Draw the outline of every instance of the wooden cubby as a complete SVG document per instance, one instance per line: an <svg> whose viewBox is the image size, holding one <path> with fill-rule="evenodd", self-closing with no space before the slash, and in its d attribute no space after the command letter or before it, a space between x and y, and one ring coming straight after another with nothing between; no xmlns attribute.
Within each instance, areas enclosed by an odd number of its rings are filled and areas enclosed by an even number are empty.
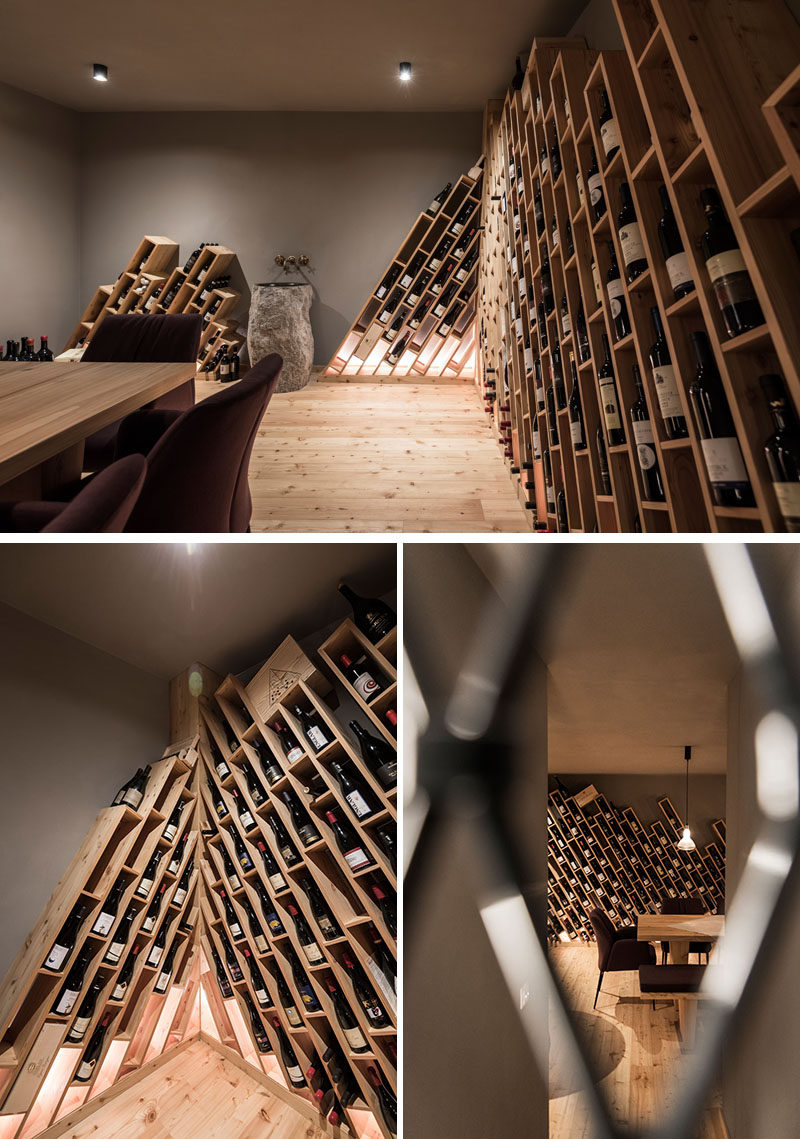
<svg viewBox="0 0 800 1139"><path fill-rule="evenodd" d="M343 380L363 378L382 380L432 378L473 378L475 374L475 329L476 295L480 243L482 163L481 158L472 169L456 181L436 213L421 212L325 370ZM448 235L453 238L451 248L433 269L430 263L440 242ZM385 335L397 318L402 316L402 324L390 341ZM461 230L453 232L462 211L468 211L473 207ZM390 300L396 304L386 321L380 319ZM396 362L387 359L402 343L406 343ZM380 290L392 273L394 281L383 296ZM409 320L423 312L417 327L410 326ZM436 314L436 308L447 295L445 310ZM453 317L449 328L442 329L444 319Z"/></svg>
<svg viewBox="0 0 800 1139"><path fill-rule="evenodd" d="M220 680L204 670L212 689L199 706L198 735L170 748L153 767L138 812L124 806L103 809L0 988L0 1134L5 1139L30 1139L171 1047L201 1033L238 1053L247 1063L298 1097L298 1110L325 1132L369 1139L392 1138L368 1074L373 1068L391 1093L397 1096L397 1001L392 980L381 966L381 953L396 962L396 869L380 834L388 827L396 844L396 787L383 788L363 760L360 751L333 712L340 695L373 735L396 698L396 632L373 645L347 620L322 645L322 668L329 667L329 652L343 646L366 655L386 684L379 699L366 706L337 669L330 678L288 637L246 686L232 675ZM293 1088L272 1022L275 1015L286 1032L303 1073L332 1046L338 1051L324 1066L334 1087L350 1086L353 1094L340 1127L332 1129L319 1114L310 1087ZM42 964L59 930L78 902L86 908L76 946L59 973L47 972ZM70 967L84 949L92 952L82 991L69 1017L50 1011ZM335 759L347 764L371 800L372 815L357 819L343 796L330 766ZM352 828L371 862L355 872L337 846L324 812L331 810ZM97 975L105 982L81 1044L65 1039L90 982ZM113 1016L89 1083L75 1082L75 1072L93 1031L107 1012ZM352 1052L329 998L328 983L339 989L369 1048ZM347 960L364 973L384 1010L385 1024L375 1027L357 998ZM294 715L294 706L313 709L326 726L332 741L315 755ZM90 932L100 904L120 877L124 885L116 922L105 938ZM289 790L316 827L320 838L304 847L281 793ZM131 909L134 913L127 945L115 966L101 960L118 924ZM339 932L326 938L316 919L306 887L318 889ZM278 721L293 730L304 754L289 764L273 726ZM313 962L306 956L291 906L313 932L322 959ZM254 1001L270 1044L270 1052L258 1052L245 998ZM115 978L136 945L135 966L122 999L112 1000ZM298 855L287 864L268 820L278 818ZM249 949L263 978L269 1004L259 1002L243 950ZM165 954L175 944L174 966L164 993L155 989ZM162 853L146 898L135 892L155 852ZM271 881L257 844L263 841L277 864L284 883ZM234 995L222 995L211 949L219 954ZM219 891L224 889L242 928L234 939ZM164 838L165 827L179 801L185 802L173 840ZM152 929L143 927L148 908L163 886L162 902ZM149 951L163 926L167 931L161 960L152 964ZM290 1024L281 995L284 984L300 1016ZM261 759L269 757L284 773L270 784ZM229 827L235 830L253 865L242 866ZM267 898L282 927L269 927L261 898ZM226 961L226 940L242 974L235 980ZM262 927L264 942L252 935L248 906ZM173 899L191 859L192 870L178 904ZM305 1004L295 976L298 961L309 1000ZM344 1060L344 1075L332 1080L338 1056ZM245 830L236 801L251 813ZM377 884L386 900L379 904L371 888ZM217 765L223 757L228 769L221 779ZM236 867L235 889L225 870ZM392 733L383 731L384 738L396 749Z"/></svg>
<svg viewBox="0 0 800 1139"><path fill-rule="evenodd" d="M557 788L548 795L548 937L552 942L595 939L588 913L594 908L602 908L617 925L635 925L636 913L658 913L662 896L677 897L701 896L712 913L724 911L725 889L725 821L717 820L711 826L718 838L701 850L682 852L676 846L685 824L667 796L657 800L664 819L644 825L631 807L617 808L592 786L572 796Z"/></svg>
<svg viewBox="0 0 800 1139"><path fill-rule="evenodd" d="M790 399L800 408L800 323L796 317L800 264L789 237L800 225L800 139L796 112L800 103L800 30L782 0L764 0L748 22L741 21L731 0L710 0L701 6L685 0L613 0L626 50L590 52L582 40L535 39L520 90L487 107L484 124L483 246L479 286L479 385L529 521L536 529L578 532L752 532L784 530L763 451L773 430L758 378L766 372L782 373ZM755 500L754 507L721 507L713 499L688 394L695 370L688 337L694 331L706 331L721 378ZM705 219L698 195L704 187L716 188L736 236L765 319L762 325L734 338L727 337L699 247ZM660 412L648 353L655 337L649 309L659 308L689 435L668 439ZM630 409L636 397L632 365L640 367L665 494L663 503L647 500L633 437ZM658 236L661 184L667 188L695 288L675 301ZM648 267L629 283L616 224L621 182L629 183ZM603 423L598 376L602 333L608 336L626 442L611 448ZM556 345L567 396L572 390L570 356L575 360L586 448L574 447L568 409L557 407L551 418L544 393L550 386ZM616 341L606 283L610 243L616 253L632 332ZM620 137L619 151L606 162L599 126L600 96L605 89ZM606 212L597 220L584 185L594 146ZM557 142L562 164L557 177L542 169L541 151ZM549 260L554 309L542 312L542 280ZM603 431L610 487L602 479L597 430ZM541 185L541 219L537 229L536 182ZM561 296L566 300L567 321L562 323Z"/></svg>
<svg viewBox="0 0 800 1139"><path fill-rule="evenodd" d="M220 347L239 349L245 340L236 331L236 322L230 319L241 298L241 294L229 288L218 288L206 291L205 282L223 276L235 259L235 253L223 246L206 245L188 272L178 266L179 245L167 237L145 236L114 284L99 286L65 347L65 351L85 347L91 340L103 319L110 314L137 313L157 314L198 313L203 316L204 325L198 357L198 370L202 368ZM173 289L178 290L166 308L158 297L166 299Z"/></svg>

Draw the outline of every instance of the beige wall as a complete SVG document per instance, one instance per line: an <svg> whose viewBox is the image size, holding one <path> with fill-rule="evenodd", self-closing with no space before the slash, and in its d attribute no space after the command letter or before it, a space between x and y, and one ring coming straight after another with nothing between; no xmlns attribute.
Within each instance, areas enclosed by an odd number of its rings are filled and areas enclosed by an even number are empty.
<svg viewBox="0 0 800 1139"><path fill-rule="evenodd" d="M312 310L316 362L328 361L416 218L446 181L453 181L473 164L481 146L481 114L250 113L95 114L83 116L82 264L81 295L87 298L98 285L116 278L143 233L163 234L180 241L183 260L202 241L217 240L237 251L244 276L233 283L241 287L275 278L275 253L310 255L315 298Z"/></svg>
<svg viewBox="0 0 800 1139"><path fill-rule="evenodd" d="M623 43L611 0L590 0L570 31L569 35L584 35L590 48L601 50L614 50L623 48ZM798 20L800 20L800 0L786 0L787 5Z"/></svg>
<svg viewBox="0 0 800 1139"><path fill-rule="evenodd" d="M9 967L99 811L109 803L119 786L136 768L159 757L167 743L167 683L4 605L0 605L0 724L3 728L0 755L0 895L3 918L0 928L0 978Z"/></svg>
<svg viewBox="0 0 800 1139"><path fill-rule="evenodd" d="M37 351L41 334L49 335L52 348L60 352L79 315L79 116L74 112L0 83L0 244L2 248L2 271L0 275L0 333L5 354L5 341L35 336ZM13 50L7 43L4 50Z"/></svg>

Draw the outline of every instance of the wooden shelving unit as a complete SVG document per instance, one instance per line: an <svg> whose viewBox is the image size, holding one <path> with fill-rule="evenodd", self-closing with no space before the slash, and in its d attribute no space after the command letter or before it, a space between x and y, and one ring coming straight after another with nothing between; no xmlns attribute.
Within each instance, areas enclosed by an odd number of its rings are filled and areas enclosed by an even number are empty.
<svg viewBox="0 0 800 1139"><path fill-rule="evenodd" d="M0 1136L4 1139L29 1139L167 1049L200 1033L235 1051L263 1074L298 1096L306 1116L317 1106L309 1086L294 1087L271 1018L278 1017L303 1071L320 1065L337 1091L352 1090L340 1132L364 1139L392 1136L370 1077L378 1074L385 1089L397 1095L397 1002L386 962L396 962L396 788L382 786L331 709L341 694L347 697L350 714L397 749L385 712L396 707L396 633L373 645L347 620L319 648L330 678L288 637L246 687L229 675L200 707L198 736L172 749L153 767L139 812L123 806L104 809L0 988ZM105 982L83 1044L71 1045L65 1039L82 997L68 1019L49 1012L69 968L87 946L94 953L81 995L96 972ZM106 940L90 933L99 906L121 873L126 881L118 921L131 903L138 910L118 966L101 964ZM75 948L59 974L41 966L61 926L79 902L87 908ZM336 665L342 652L366 657L371 673L382 678L383 692L366 705ZM163 922L170 922L166 950L177 939L174 968L164 993L155 990L160 968L147 965L149 949ZM113 1018L89 1083L75 1083L75 1072L96 1023L109 1011ZM331 811L353 830L370 863L355 870L339 848L325 813ZM331 766L342 762L369 799L371 813L358 819L343 796ZM293 712L296 706L315 711L332 741L315 754ZM335 1012L329 986L339 991L368 1048L354 1051ZM117 975L133 945L139 946L135 969L122 1001L109 1000ZM369 984L383 1011L377 1026L355 989L350 961ZM304 846L283 795L288 791L320 836ZM147 898L139 899L134 891L156 847L164 852ZM289 727L303 751L289 763L274 725ZM316 887L334 924L325 933L312 908L308 887ZM162 883L167 886L156 925L145 934L141 923ZM269 1043L269 1052L259 1051L247 1004L253 1001ZM180 797L186 800L177 834L169 843L162 833ZM190 858L194 862L186 896L178 906L171 900ZM317 949L306 953L294 909L312 932ZM217 952L231 990L225 997L211 950ZM242 929L232 927L219 891L224 890ZM277 837L270 820L280 823L295 855ZM278 868L268 869L257 843L264 843ZM254 983L245 949L262 977L263 990ZM181 853L176 874L167 869L176 851ZM335 1133L321 1117L312 1115L323 1129Z"/></svg>
<svg viewBox="0 0 800 1139"><path fill-rule="evenodd" d="M476 287L479 257L482 168L480 159L469 173L459 178L434 216L426 211L420 214L327 367L325 374L347 380L366 378L384 380L446 377L473 378L475 374L475 339ZM439 245L448 236L453 239L449 250L440 258L434 258ZM383 296L381 287L393 273L394 281ZM403 317L400 329L391 329L398 316ZM383 319L388 303L394 306L388 318ZM448 299L441 311L436 311L444 296ZM401 345L403 350L390 360ZM417 326L408 322L419 319Z"/></svg>
<svg viewBox="0 0 800 1139"><path fill-rule="evenodd" d="M636 913L658 913L663 894L672 897L702 896L711 914L720 911L725 899L725 821L719 819L711 825L718 840L690 853L679 851L676 844L685 825L667 796L658 800L663 819L644 825L630 807L617 808L592 786L572 797L555 788L548 796L548 936L551 941L595 940L588 913L595 907L604 910L616 925L634 925Z"/></svg>
<svg viewBox="0 0 800 1139"><path fill-rule="evenodd" d="M484 137L486 168L483 199L485 238L480 277L480 385L532 527L575 532L758 532L784 529L763 453L773 429L758 381L762 373L780 372L795 405L800 407L800 325L796 314L800 267L789 236L800 224L799 139L794 111L800 99L800 30L781 0L765 0L745 27L737 18L738 6L728 1L613 0L626 51L591 53L580 40L535 40L521 89L486 109ZM706 331L722 379L756 506L723 508L714 502L687 392L695 373L689 337L694 331ZM699 196L704 187L716 188L736 235L764 317L764 324L732 340L725 331L699 246L705 223ZM689 436L670 440L661 417L648 353L655 337L649 309L659 309ZM666 501L647 500L629 413L636 398L633 364L641 370ZM676 302L659 241L660 184L667 188L695 288ZM648 267L628 283L616 221L623 181L630 187ZM612 448L603 421L599 381L602 333L609 339L626 442ZM568 408L546 407L556 347L567 397L572 389L570 356L576 366L587 447L574 447ZM632 331L617 341L606 284L612 243ZM619 151L606 162L599 124L601 91L605 89L620 138ZM584 183L595 147L606 210L597 221ZM541 152L557 143L562 163L557 177L542 169ZM554 306L548 314L541 307L548 262ZM610 486L604 482L597 442L598 427L603 434ZM541 213L537 224L536 182L541 186Z"/></svg>
<svg viewBox="0 0 800 1139"><path fill-rule="evenodd" d="M168 313L199 313L203 316L204 326L198 358L199 369L221 346L238 349L244 341L236 331L236 322L229 319L241 299L241 293L227 288L208 289L207 284L224 275L235 259L235 253L223 246L205 246L188 273L178 266L179 244L166 237L145 236L114 284L99 286L63 350L72 350L88 344L102 321L109 314L138 313L159 314ZM167 306L162 303L174 290L175 295Z"/></svg>

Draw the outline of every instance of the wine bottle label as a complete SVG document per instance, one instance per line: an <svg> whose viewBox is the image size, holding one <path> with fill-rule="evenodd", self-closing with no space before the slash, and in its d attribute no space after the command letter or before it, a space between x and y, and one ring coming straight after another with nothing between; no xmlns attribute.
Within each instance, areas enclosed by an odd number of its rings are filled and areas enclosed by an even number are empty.
<svg viewBox="0 0 800 1139"><path fill-rule="evenodd" d="M70 1031L69 1036L75 1040L79 1040L82 1039L91 1020L91 1016L87 1017L80 1017L76 1018Z"/></svg>
<svg viewBox="0 0 800 1139"><path fill-rule="evenodd" d="M345 853L345 859L352 870L359 870L370 864L370 858L361 847L355 847Z"/></svg>
<svg viewBox="0 0 800 1139"><path fill-rule="evenodd" d="M389 980L372 958L367 958L367 968L385 1000L392 1010L396 1016L397 1010L397 1001L396 994Z"/></svg>
<svg viewBox="0 0 800 1139"><path fill-rule="evenodd" d="M287 1065L287 1070L291 1081L297 1084L304 1083L304 1080L302 1072L299 1066L295 1065Z"/></svg>
<svg viewBox="0 0 800 1139"><path fill-rule="evenodd" d="M511 265L513 275L517 277L518 271L518 260L517 256L515 252L512 258Z"/></svg>
<svg viewBox="0 0 800 1139"><path fill-rule="evenodd" d="M102 911L96 920L92 928L92 932L103 937L108 934L113 924L115 915Z"/></svg>
<svg viewBox="0 0 800 1139"><path fill-rule="evenodd" d="M541 173L542 177L546 174L549 169L549 156L545 155L540 159Z"/></svg>
<svg viewBox="0 0 800 1139"><path fill-rule="evenodd" d="M646 259L639 222L631 222L619 229L618 233L623 254L623 259L626 267L636 261Z"/></svg>
<svg viewBox="0 0 800 1139"><path fill-rule="evenodd" d="M268 948L268 943L263 933L255 934L255 943L258 950L262 954L267 952Z"/></svg>
<svg viewBox="0 0 800 1139"><path fill-rule="evenodd" d="M552 231L552 245L555 249L559 244L559 231L557 227Z"/></svg>
<svg viewBox="0 0 800 1139"><path fill-rule="evenodd" d="M131 788L126 791L121 800L122 803L129 806L134 810L138 809L143 797L143 793L140 789Z"/></svg>
<svg viewBox="0 0 800 1139"><path fill-rule="evenodd" d="M340 932L327 915L323 914L317 918L318 924L324 936L330 939L338 936Z"/></svg>
<svg viewBox="0 0 800 1139"><path fill-rule="evenodd" d="M229 883L232 890L237 891L241 888L241 881L234 870L229 876Z"/></svg>
<svg viewBox="0 0 800 1139"><path fill-rule="evenodd" d="M534 451L534 454L538 457L541 451L540 438L540 433L537 427L532 432L532 439Z"/></svg>
<svg viewBox="0 0 800 1139"><path fill-rule="evenodd" d="M260 1051L269 1051L269 1043L266 1034L262 1031L255 1033L255 1038Z"/></svg>
<svg viewBox="0 0 800 1139"><path fill-rule="evenodd" d="M311 964L319 964L325 960L323 953L317 943L312 941L311 943L302 946L305 954L308 960Z"/></svg>
<svg viewBox="0 0 800 1139"><path fill-rule="evenodd" d="M654 440L651 422L647 420L635 421L632 423L634 439L637 445L639 465L644 472L656 466L656 455L654 447Z"/></svg>
<svg viewBox="0 0 800 1139"><path fill-rule="evenodd" d="M185 899L187 892L185 888L179 887L176 891L174 896L173 901L176 905L181 905Z"/></svg>
<svg viewBox="0 0 800 1139"><path fill-rule="evenodd" d="M740 487L750 485L747 475L738 441L734 436L701 440L701 445L709 477L712 484L728 487Z"/></svg>
<svg viewBox="0 0 800 1139"><path fill-rule="evenodd" d="M69 1014L72 1010L79 994L79 990L75 990L67 989L62 993L55 1010L57 1014L64 1015Z"/></svg>
<svg viewBox="0 0 800 1139"><path fill-rule="evenodd" d="M263 1007L269 1005L269 996L265 988L261 987L254 990L259 1004Z"/></svg>
<svg viewBox="0 0 800 1139"><path fill-rule="evenodd" d="M238 858L240 865L246 873L253 868L253 863L246 851L243 851Z"/></svg>
<svg viewBox="0 0 800 1139"><path fill-rule="evenodd" d="M413 278L411 274L407 271L400 279L400 285L402 288L406 288L410 285Z"/></svg>
<svg viewBox="0 0 800 1139"><path fill-rule="evenodd" d="M555 497L554 488L550 485L546 485L546 491L547 503L549 508L552 513L555 509Z"/></svg>
<svg viewBox="0 0 800 1139"><path fill-rule="evenodd" d="M113 942L106 953L105 959L113 963L118 962L124 947L125 942ZM150 930L154 924L154 919L150 926ZM145 930L145 932L149 932L149 930Z"/></svg>
<svg viewBox="0 0 800 1139"><path fill-rule="evenodd" d="M300 746L294 746L287 754L287 759L289 763L293 763L303 758L305 753Z"/></svg>
<svg viewBox="0 0 800 1139"><path fill-rule="evenodd" d="M367 702L381 691L380 687L371 675L366 672L362 672L353 682L353 686L356 692Z"/></svg>
<svg viewBox="0 0 800 1139"><path fill-rule="evenodd" d="M235 939L240 939L243 935L241 927L238 922L233 921L235 922L231 922L229 927L234 938Z"/></svg>
<svg viewBox="0 0 800 1139"><path fill-rule="evenodd" d="M229 962L229 966L232 979L237 983L243 980L243 975L240 969L237 964Z"/></svg>
<svg viewBox="0 0 800 1139"><path fill-rule="evenodd" d="M619 147L620 142L617 124L615 118L610 118L600 126L601 140L607 157L612 149Z"/></svg>
<svg viewBox="0 0 800 1139"><path fill-rule="evenodd" d="M113 991L111 999L117 1001L122 999L127 988L127 982L118 982Z"/></svg>
<svg viewBox="0 0 800 1139"><path fill-rule="evenodd" d="M397 765L396 761L389 761L378 768L376 773L379 781L384 787L389 788L395 785L397 781Z"/></svg>
<svg viewBox="0 0 800 1139"><path fill-rule="evenodd" d="M167 841L171 842L174 838L177 832L177 825L169 824L164 831L163 836Z"/></svg>
<svg viewBox="0 0 800 1139"><path fill-rule="evenodd" d="M435 198L429 206L426 212L430 214L436 214L442 206Z"/></svg>
<svg viewBox="0 0 800 1139"><path fill-rule="evenodd" d="M161 972L155 986L155 990L159 992L164 992L167 987L169 979L169 974Z"/></svg>
<svg viewBox="0 0 800 1139"><path fill-rule="evenodd" d="M671 286L675 290L687 283L692 283L692 278L687 255L682 251L666 259L666 266Z"/></svg>
<svg viewBox="0 0 800 1139"><path fill-rule="evenodd" d="M800 482L773 482L773 488L781 515L787 523L787 529L791 532L797 532L800 521Z"/></svg>
<svg viewBox="0 0 800 1139"><path fill-rule="evenodd" d="M80 1065L77 1072L77 1078L83 1081L89 1080L97 1060L92 1060L90 1061L83 1061Z"/></svg>
<svg viewBox="0 0 800 1139"><path fill-rule="evenodd" d="M598 172L588 177L588 185L590 196L590 201L593 206L599 203L603 196L602 175Z"/></svg>
<svg viewBox="0 0 800 1139"><path fill-rule="evenodd" d="M684 415L673 365L658 365L653 368L653 376L661 415L665 418Z"/></svg>
<svg viewBox="0 0 800 1139"><path fill-rule="evenodd" d="M460 234L464 227L462 223L458 221L454 221L450 228L450 232L457 236Z"/></svg>
<svg viewBox="0 0 800 1139"><path fill-rule="evenodd" d="M283 927L277 915L273 913L266 919L268 927L275 936L280 936L283 932Z"/></svg>
<svg viewBox="0 0 800 1139"><path fill-rule="evenodd" d="M707 259L706 264L719 307L723 309L729 306L755 300L755 293L740 250L734 249Z"/></svg>
<svg viewBox="0 0 800 1139"><path fill-rule="evenodd" d="M387 292L387 286L382 283L378 288L376 292L376 297L379 299L383 299Z"/></svg>
<svg viewBox="0 0 800 1139"><path fill-rule="evenodd" d="M609 431L622 427L614 381L612 377L601 378L599 380L603 412L606 425Z"/></svg>
<svg viewBox="0 0 800 1139"><path fill-rule="evenodd" d="M45 965L48 969L55 971L60 970L69 952L69 947L59 945L56 943L52 948L46 960Z"/></svg>
<svg viewBox="0 0 800 1139"><path fill-rule="evenodd" d="M706 262L706 267L713 284L723 278L733 276L740 273L747 273L745 262L740 249L736 248L711 256Z"/></svg>
<svg viewBox="0 0 800 1139"><path fill-rule="evenodd" d="M612 317L616 319L621 314L623 306L622 298L624 294L624 288L620 278L615 278L607 283L607 291L610 303Z"/></svg>
<svg viewBox="0 0 800 1139"><path fill-rule="evenodd" d="M525 367L527 372L530 372L533 368L533 354L531 346L526 346L524 353Z"/></svg>
<svg viewBox="0 0 800 1139"><path fill-rule="evenodd" d="M153 885L153 878L143 878L137 888L136 893L140 896L146 896Z"/></svg>
<svg viewBox="0 0 800 1139"><path fill-rule="evenodd" d="M153 966L157 966L161 958L163 950L162 947L157 946L153 946L148 958L148 965Z"/></svg>
<svg viewBox="0 0 800 1139"><path fill-rule="evenodd" d="M397 330L390 327L385 334L385 338L390 341L394 340L397 334Z"/></svg>
<svg viewBox="0 0 800 1139"><path fill-rule="evenodd" d="M240 819L246 831L251 829L256 825L252 815L246 807L245 810L240 815Z"/></svg>
<svg viewBox="0 0 800 1139"><path fill-rule="evenodd" d="M572 331L571 318L569 313L563 313L561 322L562 324L562 335L565 336L570 335Z"/></svg>
<svg viewBox="0 0 800 1139"><path fill-rule="evenodd" d="M429 262L429 268L433 270L438 270L441 264L441 259L437 256L431 258Z"/></svg>
<svg viewBox="0 0 800 1139"><path fill-rule="evenodd" d="M378 1024L386 1018L383 1010L378 1004L366 1003L363 1006L369 1022Z"/></svg>
<svg viewBox="0 0 800 1139"><path fill-rule="evenodd" d="M580 420L570 422L570 431L573 444L577 446L583 444L583 432Z"/></svg>
<svg viewBox="0 0 800 1139"><path fill-rule="evenodd" d="M179 858L175 857L169 864L167 869L169 873L173 874L177 873L180 863Z"/></svg>
<svg viewBox="0 0 800 1139"><path fill-rule="evenodd" d="M295 1006L287 1006L285 1010L289 1024L293 1027L298 1027L302 1024L302 1020Z"/></svg>
<svg viewBox="0 0 800 1139"><path fill-rule="evenodd" d="M347 801L358 818L363 818L371 813L371 809L361 793L356 788L348 793L346 797Z"/></svg>
<svg viewBox="0 0 800 1139"><path fill-rule="evenodd" d="M580 172L578 170L576 180L580 204L583 205L585 200L584 193L583 180Z"/></svg>
<svg viewBox="0 0 800 1139"><path fill-rule="evenodd" d="M592 264L592 273L594 286L598 305L602 304L602 295L603 297L602 287L597 266L594 261Z"/></svg>
<svg viewBox="0 0 800 1139"><path fill-rule="evenodd" d="M224 780L230 773L229 769L224 759L218 762L216 766L216 771L220 778Z"/></svg>
<svg viewBox="0 0 800 1139"><path fill-rule="evenodd" d="M269 876L268 880L273 889L277 891L284 889L287 885L281 873L276 873Z"/></svg>
<svg viewBox="0 0 800 1139"><path fill-rule="evenodd" d="M306 734L312 744L317 751L323 750L329 742L320 727L313 725L306 730Z"/></svg>
<svg viewBox="0 0 800 1139"><path fill-rule="evenodd" d="M344 1036L351 1048L355 1050L364 1050L367 1046L361 1030L357 1027L349 1029L344 1029Z"/></svg>

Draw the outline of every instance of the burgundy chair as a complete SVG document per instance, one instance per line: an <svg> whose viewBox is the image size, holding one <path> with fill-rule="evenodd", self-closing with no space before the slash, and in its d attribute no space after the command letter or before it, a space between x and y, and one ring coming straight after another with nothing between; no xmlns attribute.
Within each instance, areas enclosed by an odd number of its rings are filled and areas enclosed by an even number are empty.
<svg viewBox="0 0 800 1139"><path fill-rule="evenodd" d="M708 909L702 898L693 896L686 898L672 898L667 895L662 895L660 902L660 912L664 915L702 915L707 913ZM708 942L692 941L689 945L689 954L705 955L707 964L712 944ZM661 941L662 965L666 965L669 951L669 941Z"/></svg>
<svg viewBox="0 0 800 1139"><path fill-rule="evenodd" d="M637 971L641 965L655 964L656 958L655 951L650 943L636 940L636 927L624 927L617 929L605 912L600 909L594 909L588 914L596 937L598 949L598 963L600 974L593 1006L595 1009L605 971Z"/></svg>
<svg viewBox="0 0 800 1139"><path fill-rule="evenodd" d="M132 455L114 463L88 482L77 496L70 502L34 501L11 504L0 508L0 530L19 532L80 533L122 533L144 483L147 467L147 460L142 455Z"/></svg>
<svg viewBox="0 0 800 1139"><path fill-rule="evenodd" d="M279 355L271 354L255 365L244 379L182 413L157 409L134 412L122 421L118 437L117 454L146 453L149 464L145 483L125 530L129 532L209 532L220 533L248 531L252 508L248 479L249 458L259 426L277 384L283 361Z"/></svg>
<svg viewBox="0 0 800 1139"><path fill-rule="evenodd" d="M153 315L132 313L105 317L81 358L86 362L146 362L161 363L196 362L202 333L202 318L200 314ZM84 471L98 471L113 461L120 421L116 421L89 436L85 441ZM193 378L146 405L147 409L185 410L195 404L195 387Z"/></svg>

